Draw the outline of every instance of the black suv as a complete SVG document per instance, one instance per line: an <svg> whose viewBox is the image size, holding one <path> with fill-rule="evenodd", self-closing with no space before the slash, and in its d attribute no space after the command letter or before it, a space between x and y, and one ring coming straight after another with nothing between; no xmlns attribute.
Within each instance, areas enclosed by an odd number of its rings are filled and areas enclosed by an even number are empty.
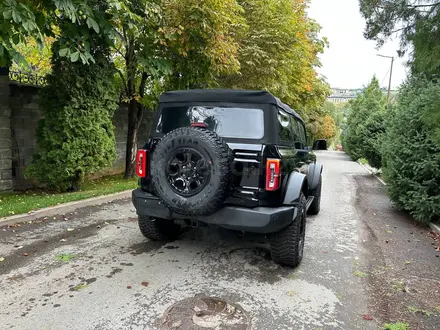
<svg viewBox="0 0 440 330"><path fill-rule="evenodd" d="M214 90L192 90L167 92L161 96L157 113L150 139L137 154L136 172L140 178L140 188L133 191L133 202L139 217L139 226L143 235L152 240L175 240L185 226L197 227L201 224L208 224L242 232L264 233L269 239L272 258L276 263L288 266L299 265L303 255L306 221L306 213L319 214L322 177L322 166L316 162L316 156L309 150L304 123L298 114L271 94L263 91Z"/></svg>

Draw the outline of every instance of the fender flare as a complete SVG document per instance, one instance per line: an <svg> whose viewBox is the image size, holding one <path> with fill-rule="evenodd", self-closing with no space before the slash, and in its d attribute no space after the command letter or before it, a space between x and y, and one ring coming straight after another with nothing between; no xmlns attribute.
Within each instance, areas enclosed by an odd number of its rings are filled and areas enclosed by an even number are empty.
<svg viewBox="0 0 440 330"><path fill-rule="evenodd" d="M323 169L323 165L318 163L314 163L314 164L309 165L308 172L308 177L307 175L308 180L309 190L313 190L314 189L318 186L321 176Z"/></svg>
<svg viewBox="0 0 440 330"><path fill-rule="evenodd" d="M304 174L297 172L293 172L289 177L287 182L286 187L283 203L283 205L296 205L299 203L300 197L301 192L305 192L306 196L308 191L304 191L307 189L307 178Z"/></svg>

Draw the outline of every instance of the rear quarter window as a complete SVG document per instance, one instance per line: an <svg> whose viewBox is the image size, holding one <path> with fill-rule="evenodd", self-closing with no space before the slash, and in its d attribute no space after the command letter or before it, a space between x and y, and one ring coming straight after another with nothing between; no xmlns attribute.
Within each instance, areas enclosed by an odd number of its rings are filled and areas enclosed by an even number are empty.
<svg viewBox="0 0 440 330"><path fill-rule="evenodd" d="M264 136L264 113L262 109L255 108L233 107L203 106L181 106L179 107L167 107L163 108L158 124L156 128L156 132L166 134L177 128L190 126L194 123L205 123L209 129L215 132L220 136L228 138L262 139Z"/></svg>

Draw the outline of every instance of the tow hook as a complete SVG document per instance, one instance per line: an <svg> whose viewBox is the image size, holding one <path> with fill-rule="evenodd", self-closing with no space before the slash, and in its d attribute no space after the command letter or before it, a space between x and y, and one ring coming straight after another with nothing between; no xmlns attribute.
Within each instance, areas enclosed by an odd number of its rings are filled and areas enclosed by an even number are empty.
<svg viewBox="0 0 440 330"><path fill-rule="evenodd" d="M191 227L194 228L198 228L199 226L199 222L194 220L190 220L192 221L189 223L191 223Z"/></svg>

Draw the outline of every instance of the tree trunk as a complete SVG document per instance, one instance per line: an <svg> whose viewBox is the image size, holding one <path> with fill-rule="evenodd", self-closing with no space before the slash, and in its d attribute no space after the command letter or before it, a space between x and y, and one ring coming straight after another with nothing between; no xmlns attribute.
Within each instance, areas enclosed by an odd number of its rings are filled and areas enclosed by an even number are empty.
<svg viewBox="0 0 440 330"><path fill-rule="evenodd" d="M128 129L127 133L126 156L126 165L124 178L130 178L134 177L135 173L135 161L137 150L137 142L138 120L138 111L137 102L135 99L131 99L128 110Z"/></svg>
<svg viewBox="0 0 440 330"><path fill-rule="evenodd" d="M135 162L137 150L137 141L138 119L138 111L137 102L135 98L136 86L135 88L136 67L136 63L134 63L134 41L132 38L128 43L127 51L125 56L127 77L127 92L130 99L128 110L128 127L127 134L126 151L125 172L124 177L128 179L134 177L135 173Z"/></svg>

